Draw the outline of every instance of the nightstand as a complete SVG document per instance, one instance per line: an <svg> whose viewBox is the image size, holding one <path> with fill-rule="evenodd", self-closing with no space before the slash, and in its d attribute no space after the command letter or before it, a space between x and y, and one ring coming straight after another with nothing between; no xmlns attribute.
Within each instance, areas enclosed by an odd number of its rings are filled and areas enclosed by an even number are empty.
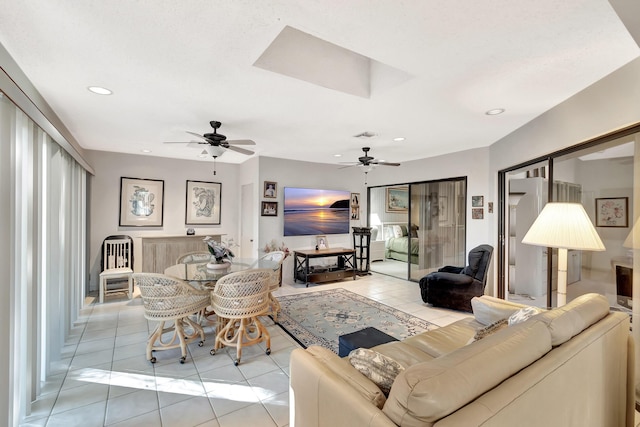
<svg viewBox="0 0 640 427"><path fill-rule="evenodd" d="M377 261L383 261L385 256L385 241L370 241L370 262Z"/></svg>

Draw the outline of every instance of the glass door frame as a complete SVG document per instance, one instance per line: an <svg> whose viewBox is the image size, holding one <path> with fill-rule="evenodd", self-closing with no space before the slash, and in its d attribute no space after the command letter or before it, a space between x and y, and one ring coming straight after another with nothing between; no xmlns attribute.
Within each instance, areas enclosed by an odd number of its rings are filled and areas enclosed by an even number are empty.
<svg viewBox="0 0 640 427"><path fill-rule="evenodd" d="M540 163L547 162L548 174L548 201L553 199L554 159L563 158L574 153L610 142L633 134L640 133L640 122L625 128L600 136L591 139L581 143L498 171L498 236L498 259L497 292L497 298L505 299L507 286L506 268L507 264L506 243L509 225L507 216L508 212L508 198L507 177L510 172L521 170ZM547 307L552 307L552 276L553 270L552 257L547 257Z"/></svg>

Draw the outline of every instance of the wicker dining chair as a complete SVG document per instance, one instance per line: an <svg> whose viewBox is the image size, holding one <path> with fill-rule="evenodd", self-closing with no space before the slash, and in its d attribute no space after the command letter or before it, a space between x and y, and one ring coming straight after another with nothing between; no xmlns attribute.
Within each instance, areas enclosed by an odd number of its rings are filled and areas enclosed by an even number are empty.
<svg viewBox="0 0 640 427"><path fill-rule="evenodd" d="M199 346L203 346L205 338L203 329L201 325L193 321L188 317L204 310L210 303L210 291L197 289L185 282L165 275L152 273L134 273L133 278L140 291L145 311L144 315L146 319L159 322L152 334L148 338L146 350L147 359L152 363L156 363L156 357L151 354L157 350L166 350L180 347L181 351L180 363L184 363L187 353L187 344L200 338ZM172 333L168 341L162 336L167 333Z"/></svg>
<svg viewBox="0 0 640 427"><path fill-rule="evenodd" d="M211 295L211 302L219 322L214 347L210 352L212 356L224 346L236 347L236 354L235 365L237 366L240 362L243 347L266 341L266 355L270 354L270 335L257 316L267 314L269 307L269 287L272 280L273 270L269 269L252 269L228 274L218 280Z"/></svg>
<svg viewBox="0 0 640 427"><path fill-rule="evenodd" d="M282 251L272 251L261 256L257 263L261 260L268 260L277 263L277 267L274 267L269 289L269 310L267 314L270 315L274 322L277 323L277 318L281 308L279 301L272 293L280 287L280 281L282 265L286 256L286 254Z"/></svg>

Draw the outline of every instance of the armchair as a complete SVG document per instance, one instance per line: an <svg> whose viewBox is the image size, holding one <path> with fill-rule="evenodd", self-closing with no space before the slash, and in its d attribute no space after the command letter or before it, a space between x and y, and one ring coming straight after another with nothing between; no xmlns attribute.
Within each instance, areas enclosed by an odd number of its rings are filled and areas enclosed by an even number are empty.
<svg viewBox="0 0 640 427"><path fill-rule="evenodd" d="M489 245L480 245L470 251L468 255L468 265L463 267L446 266L423 277L419 282L422 300L437 307L448 308L470 312L472 311L471 302L472 297L483 295L486 284L486 278L492 255L493 247Z"/></svg>

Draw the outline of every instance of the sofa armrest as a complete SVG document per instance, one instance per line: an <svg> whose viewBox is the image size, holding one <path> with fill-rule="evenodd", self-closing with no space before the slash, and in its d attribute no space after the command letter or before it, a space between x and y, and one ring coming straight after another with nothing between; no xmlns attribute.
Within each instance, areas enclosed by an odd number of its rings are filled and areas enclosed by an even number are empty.
<svg viewBox="0 0 640 427"><path fill-rule="evenodd" d="M363 395L352 381L339 374L346 364L365 380L369 381L346 361L334 354L335 358L330 356L324 359L325 353L319 358L313 355L314 350L296 349L292 351L290 359L290 425L316 427L322 426L343 427L360 426L383 427L390 427L395 426L383 413L379 407Z"/></svg>
<svg viewBox="0 0 640 427"><path fill-rule="evenodd" d="M427 282L431 285L436 284L436 285L441 283L446 286L468 286L474 282L473 278L464 274L461 274L449 272L435 272L426 276Z"/></svg>

